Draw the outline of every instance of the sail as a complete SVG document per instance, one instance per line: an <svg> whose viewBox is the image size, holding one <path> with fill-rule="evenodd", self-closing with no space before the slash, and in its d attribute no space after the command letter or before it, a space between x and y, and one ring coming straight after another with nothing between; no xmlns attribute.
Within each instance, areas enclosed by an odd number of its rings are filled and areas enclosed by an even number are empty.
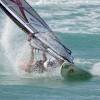
<svg viewBox="0 0 100 100"><path fill-rule="evenodd" d="M28 34L31 33L32 33L35 38L34 42L38 44L38 43L43 45L45 47L42 47L47 49L45 50L49 50L48 52L52 53L50 54L55 54L59 56L65 60L66 60L71 63L73 63L73 57L71 55L71 51L62 44L55 35L54 33L46 23L38 14L25 0L1 0L0 2L0 6L13 21Z"/></svg>

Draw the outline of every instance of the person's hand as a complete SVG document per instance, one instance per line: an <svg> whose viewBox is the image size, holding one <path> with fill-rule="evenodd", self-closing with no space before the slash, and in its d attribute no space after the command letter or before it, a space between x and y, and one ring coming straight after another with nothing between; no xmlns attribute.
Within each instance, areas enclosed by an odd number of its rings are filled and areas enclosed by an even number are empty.
<svg viewBox="0 0 100 100"><path fill-rule="evenodd" d="M29 33L28 36L28 41L30 42L32 39L32 33Z"/></svg>

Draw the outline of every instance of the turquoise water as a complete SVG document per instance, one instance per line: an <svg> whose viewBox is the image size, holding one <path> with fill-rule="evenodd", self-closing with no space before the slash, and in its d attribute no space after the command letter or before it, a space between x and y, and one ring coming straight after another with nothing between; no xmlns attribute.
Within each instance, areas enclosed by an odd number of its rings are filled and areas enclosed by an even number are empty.
<svg viewBox="0 0 100 100"><path fill-rule="evenodd" d="M34 3L32 0L28 0L29 2L49 25L55 32L58 37L66 46L72 50L74 58L75 58L75 64L79 67L89 71L93 76L90 80L82 81L77 81L77 80L72 82L68 81L64 81L60 75L59 70L58 68L55 72L46 73L38 75L34 73L30 75L23 75L25 74L19 72L16 66L20 60L24 59L28 59L29 48L27 44L27 38L25 34L0 10L0 64L0 100L62 100L95 100L100 100L100 22L100 1L98 0L93 1L89 0L87 1L81 0L75 1L77 0L73 0L73 2L69 0L49 0L51 1L45 0L34 0Z"/></svg>

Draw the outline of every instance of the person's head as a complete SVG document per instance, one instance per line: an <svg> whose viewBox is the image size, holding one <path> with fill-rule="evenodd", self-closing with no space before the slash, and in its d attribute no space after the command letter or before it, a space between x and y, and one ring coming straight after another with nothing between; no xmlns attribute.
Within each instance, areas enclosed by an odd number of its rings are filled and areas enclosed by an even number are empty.
<svg viewBox="0 0 100 100"><path fill-rule="evenodd" d="M43 64L43 60L40 60L39 63L42 64Z"/></svg>

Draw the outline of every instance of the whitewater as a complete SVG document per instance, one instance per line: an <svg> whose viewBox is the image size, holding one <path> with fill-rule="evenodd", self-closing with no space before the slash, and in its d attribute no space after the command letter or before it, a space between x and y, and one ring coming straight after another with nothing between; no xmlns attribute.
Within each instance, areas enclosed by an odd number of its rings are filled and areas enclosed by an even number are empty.
<svg viewBox="0 0 100 100"><path fill-rule="evenodd" d="M26 99L33 100L57 100L62 100L60 99L67 100L95 100L93 99L99 100L100 98L99 94L100 92L100 22L100 1L98 0L93 1L89 0L56 0L27 0L32 6L48 24L56 34L61 41L69 48L70 48L75 59L75 64L79 67L84 69L90 72L93 76L93 78L89 80L85 81L66 82L61 78L60 73L60 69L58 68L54 71L49 72L42 74L33 73L29 75L30 74L25 74L20 71L19 68L20 61L25 61L29 59L30 55L30 48L27 41L27 35L14 24L4 13L0 8L0 64L0 99L5 100L28 100Z"/></svg>

